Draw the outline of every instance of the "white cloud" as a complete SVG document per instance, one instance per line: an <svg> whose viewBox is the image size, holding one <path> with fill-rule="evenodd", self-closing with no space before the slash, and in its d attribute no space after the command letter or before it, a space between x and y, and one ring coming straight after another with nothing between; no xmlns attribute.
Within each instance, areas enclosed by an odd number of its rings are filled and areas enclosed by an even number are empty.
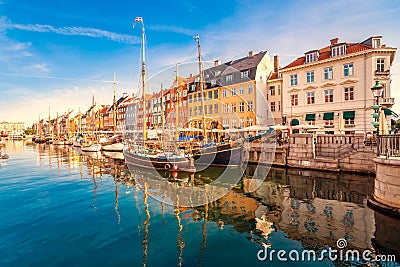
<svg viewBox="0 0 400 267"><path fill-rule="evenodd" d="M177 26L169 25L156 25L152 26L149 26L148 28L149 30L166 32L170 32L182 34L190 36L194 36L196 33L196 31L189 29Z"/></svg>
<svg viewBox="0 0 400 267"><path fill-rule="evenodd" d="M140 43L140 39L134 36L123 34L116 33L99 29L94 28L82 27L72 27L68 26L60 27L55 27L51 25L41 24L20 24L12 23L7 17L3 16L0 19L0 33L10 29L14 29L33 32L46 33L54 33L62 35L85 36L95 38L104 38L113 41L121 43L132 44L136 44Z"/></svg>

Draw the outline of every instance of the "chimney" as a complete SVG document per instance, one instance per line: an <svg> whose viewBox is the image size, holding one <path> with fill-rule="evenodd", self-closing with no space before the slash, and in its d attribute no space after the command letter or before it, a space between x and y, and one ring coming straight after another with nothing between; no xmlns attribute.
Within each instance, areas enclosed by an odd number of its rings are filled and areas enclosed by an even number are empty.
<svg viewBox="0 0 400 267"><path fill-rule="evenodd" d="M330 40L330 44L333 45L337 44L339 40L339 38L335 38Z"/></svg>
<svg viewBox="0 0 400 267"><path fill-rule="evenodd" d="M277 73L279 69L279 57L280 56L276 55L274 57L274 72Z"/></svg>
<svg viewBox="0 0 400 267"><path fill-rule="evenodd" d="M253 51L249 51L248 53L248 57L252 57L254 54L254 52Z"/></svg>
<svg viewBox="0 0 400 267"><path fill-rule="evenodd" d="M215 60L214 62L214 66L219 66L221 63L221 61L219 60Z"/></svg>

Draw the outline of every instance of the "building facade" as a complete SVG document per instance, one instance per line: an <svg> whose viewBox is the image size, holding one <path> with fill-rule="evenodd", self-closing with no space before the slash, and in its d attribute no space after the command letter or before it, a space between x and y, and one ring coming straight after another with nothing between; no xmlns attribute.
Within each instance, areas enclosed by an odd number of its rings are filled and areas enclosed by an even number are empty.
<svg viewBox="0 0 400 267"><path fill-rule="evenodd" d="M24 132L24 123L22 122L8 122L2 121L4 122L0 122L0 133L9 135L12 134L23 134Z"/></svg>
<svg viewBox="0 0 400 267"><path fill-rule="evenodd" d="M381 103L384 107L389 109L394 103L394 98L391 97L390 68L395 57L396 49L383 45L381 36L373 36L360 43L353 43L339 42L338 38L332 39L329 46L319 49L310 51L280 70L283 78L283 116L292 126L296 125L311 124L321 127L326 133L362 133L366 134L374 131L371 114L373 111L371 107L375 102L370 88L375 84L375 80L379 80L384 87Z"/></svg>

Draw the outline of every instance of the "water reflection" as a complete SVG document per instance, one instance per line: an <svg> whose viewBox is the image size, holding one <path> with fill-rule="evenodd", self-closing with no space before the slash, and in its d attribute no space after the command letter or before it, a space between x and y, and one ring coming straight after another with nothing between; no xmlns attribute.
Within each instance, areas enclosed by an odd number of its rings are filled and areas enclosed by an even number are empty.
<svg viewBox="0 0 400 267"><path fill-rule="evenodd" d="M175 238L165 241L169 257L175 257L178 265L205 265L206 256L211 253L217 257L224 250L211 245L216 237L215 230L224 231L231 229L246 238L248 243L267 247L286 246L289 240L298 242L303 249L318 249L328 245L335 249L338 238L346 238L350 247L360 250L369 249L376 253L400 255L400 221L370 210L366 204L366 199L373 190L374 182L373 177L339 173L330 173L290 169L271 168L267 178L255 191L256 182L253 178L255 168L251 166L247 168L240 182L224 196L205 205L194 207L180 207L183 189L200 185L205 186L216 179L222 169L210 169L194 174L186 174L163 173L161 178L141 170L129 171L120 155L110 155L99 153L82 153L78 148L39 144L26 146L22 150L20 145L7 145L7 150L17 152L23 152L28 149L36 151L36 165L41 168L49 168L51 176L60 177L61 171L69 173L71 179L89 180L92 184L92 209L97 212L100 204L97 195L101 193L103 181L112 178L113 221L120 225L130 222L130 213L137 212L142 257L140 264L146 266L159 261L152 248L157 246L160 232L159 228L176 233ZM202 190L202 194L192 195L191 197L202 198L207 204L209 195ZM256 248L248 256L250 262L256 264ZM168 199L175 205L171 206L153 199ZM136 209L120 209L125 205L136 206ZM190 257L195 257L195 263Z"/></svg>

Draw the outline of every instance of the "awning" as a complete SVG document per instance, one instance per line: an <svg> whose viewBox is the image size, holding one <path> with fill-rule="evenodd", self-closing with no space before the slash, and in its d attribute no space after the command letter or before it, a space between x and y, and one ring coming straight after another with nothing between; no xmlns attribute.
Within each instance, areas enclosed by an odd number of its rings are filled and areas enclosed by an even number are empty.
<svg viewBox="0 0 400 267"><path fill-rule="evenodd" d="M355 111L344 111L343 114L343 119L354 119L355 117Z"/></svg>
<svg viewBox="0 0 400 267"><path fill-rule="evenodd" d="M306 116L305 120L308 121L314 121L315 119L315 114L306 114Z"/></svg>
<svg viewBox="0 0 400 267"><path fill-rule="evenodd" d="M392 115L392 110L388 109L383 109L384 110L384 114L387 115L385 116Z"/></svg>
<svg viewBox="0 0 400 267"><path fill-rule="evenodd" d="M292 119L291 124L293 126L299 125L299 120L297 119Z"/></svg>
<svg viewBox="0 0 400 267"><path fill-rule="evenodd" d="M324 113L323 116L323 120L333 120L334 118L334 112L326 112L328 113Z"/></svg>

